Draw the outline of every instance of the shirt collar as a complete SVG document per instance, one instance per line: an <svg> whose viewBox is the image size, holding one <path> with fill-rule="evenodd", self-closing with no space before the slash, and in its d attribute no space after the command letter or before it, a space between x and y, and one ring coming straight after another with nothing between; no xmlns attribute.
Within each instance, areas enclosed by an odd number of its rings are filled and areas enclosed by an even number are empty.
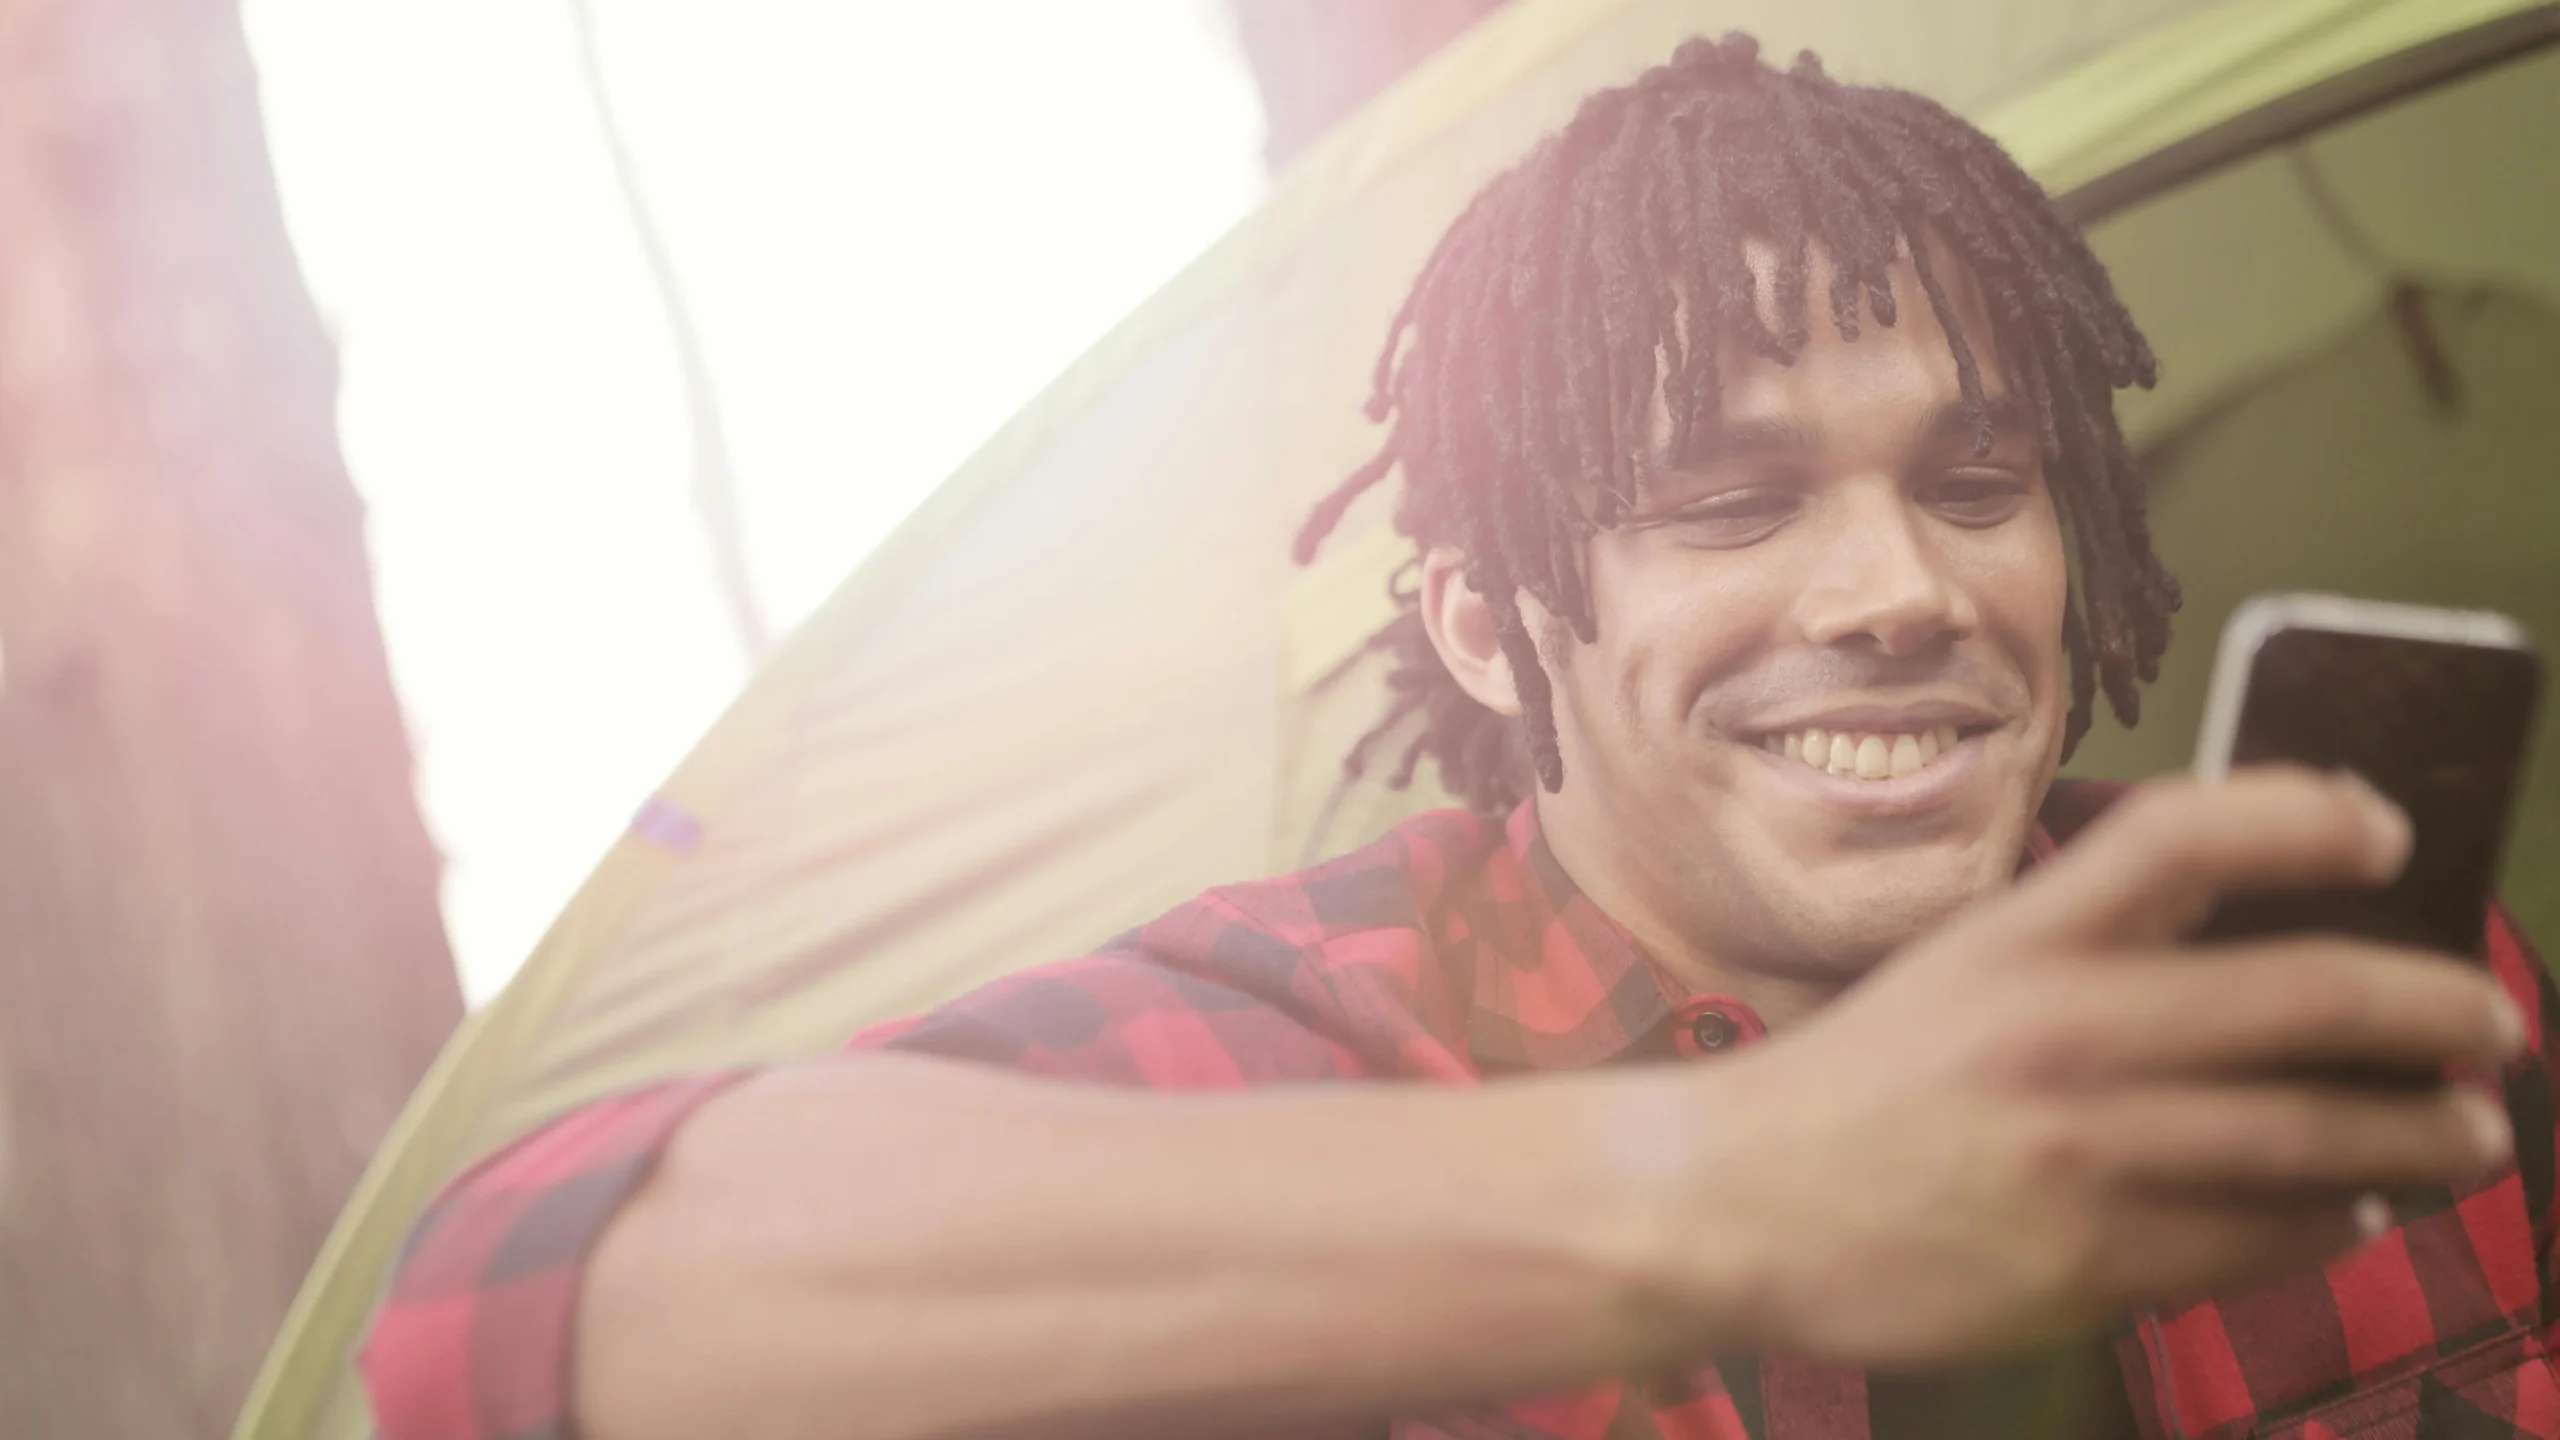
<svg viewBox="0 0 2560 1440"><path fill-rule="evenodd" d="M1452 910L1456 946L1470 953L1472 986L1468 1047L1480 1071L1583 1068L1613 1062L1658 1028L1687 991L1566 875L1543 837L1533 800L1517 807L1504 827L1505 843L1490 850L1478 881Z"/></svg>
<svg viewBox="0 0 2560 1440"><path fill-rule="evenodd" d="M1481 1073L1587 1068L1616 1062L1639 1053L1685 1054L1663 1037L1669 1021L1685 1021L1702 998L1654 959L1572 881L1545 842L1533 799L1516 807L1503 827L1504 844L1491 848L1474 884L1465 887L1448 910L1441 939L1472 981L1468 1049ZM2021 871L2052 857L2058 845L2042 822L2030 829ZM1721 1002L1739 1011L1754 1036L1759 1022L1736 1002Z"/></svg>

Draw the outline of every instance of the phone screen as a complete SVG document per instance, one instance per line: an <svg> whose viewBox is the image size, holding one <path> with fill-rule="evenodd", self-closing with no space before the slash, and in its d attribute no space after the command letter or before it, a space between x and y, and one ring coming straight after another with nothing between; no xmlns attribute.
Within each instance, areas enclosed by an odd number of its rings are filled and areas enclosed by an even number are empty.
<svg viewBox="0 0 2560 1440"><path fill-rule="evenodd" d="M2415 833L2411 858L2398 883L2383 891L2272 892L2227 898L2202 933L2211 938L2316 930L2360 935L2473 957L2481 951L2486 907L2494 887L2511 804L2520 781L2540 678L2538 662L2526 650L2303 627L2277 630L2263 638L2252 662L2228 761L2232 766L2279 761L2355 771L2406 810Z"/></svg>

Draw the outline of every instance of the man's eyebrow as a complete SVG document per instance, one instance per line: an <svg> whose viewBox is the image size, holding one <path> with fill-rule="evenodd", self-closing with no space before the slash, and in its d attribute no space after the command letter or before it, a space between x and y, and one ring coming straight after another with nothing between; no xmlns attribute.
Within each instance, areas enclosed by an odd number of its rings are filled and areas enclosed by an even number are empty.
<svg viewBox="0 0 2560 1440"><path fill-rule="evenodd" d="M1682 466L1698 466L1743 456L1811 452L1821 448L1818 431L1793 414L1702 422L1692 433L1686 453L1675 460Z"/></svg>
<svg viewBox="0 0 2560 1440"><path fill-rule="evenodd" d="M1974 417L1962 400L1948 400L1933 406L1923 419L1916 433L1923 441L1971 441L1975 433ZM2021 396L2005 393L1986 397L1985 407L1990 428L1996 443L1999 439L2034 434L2038 428L2031 407Z"/></svg>

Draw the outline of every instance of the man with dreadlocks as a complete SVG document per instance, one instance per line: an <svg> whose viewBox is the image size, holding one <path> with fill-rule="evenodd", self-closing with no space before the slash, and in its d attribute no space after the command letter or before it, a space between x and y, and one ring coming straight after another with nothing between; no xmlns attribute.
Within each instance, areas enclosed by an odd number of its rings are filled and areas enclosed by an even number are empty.
<svg viewBox="0 0 2560 1440"><path fill-rule="evenodd" d="M2560 1396L2544 1344L2554 1232L2550 990L2510 927L2492 916L2489 971L2327 937L2191 950L2180 937L2221 892L2257 885L2385 881L2407 852L2406 821L2352 781L2287 772L2145 789L2115 804L2052 778L2102 692L2127 722L2165 644L2176 592L2152 554L2112 392L2151 379L2152 358L2081 238L1994 143L1926 99L1834 83L1809 57L1782 72L1738 39L1692 45L1630 86L1602 94L1469 206L1428 261L1389 334L1372 406L1386 443L1307 523L1304 555L1363 491L1397 472L1418 578L1379 643L1395 657L1395 709L1352 761L1408 735L1398 778L1425 760L1472 809L1424 815L1343 861L1206 895L1083 959L1020 974L809 1066L663 1083L563 1117L458 1180L419 1226L364 1357L380 1425L392 1440L562 1436L1693 1436L1756 1440L1999 1435L2560 1436ZM2330 1061L2465 1077L2391 1090L2317 1081Z"/></svg>

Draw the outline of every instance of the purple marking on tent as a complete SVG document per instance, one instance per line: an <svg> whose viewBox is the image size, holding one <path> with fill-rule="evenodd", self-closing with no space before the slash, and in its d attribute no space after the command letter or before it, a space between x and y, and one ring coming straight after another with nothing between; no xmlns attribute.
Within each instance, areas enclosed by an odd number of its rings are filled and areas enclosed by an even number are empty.
<svg viewBox="0 0 2560 1440"><path fill-rule="evenodd" d="M704 827L702 821L661 796L652 795L642 805L629 824L633 833L679 855L689 853L700 840Z"/></svg>

